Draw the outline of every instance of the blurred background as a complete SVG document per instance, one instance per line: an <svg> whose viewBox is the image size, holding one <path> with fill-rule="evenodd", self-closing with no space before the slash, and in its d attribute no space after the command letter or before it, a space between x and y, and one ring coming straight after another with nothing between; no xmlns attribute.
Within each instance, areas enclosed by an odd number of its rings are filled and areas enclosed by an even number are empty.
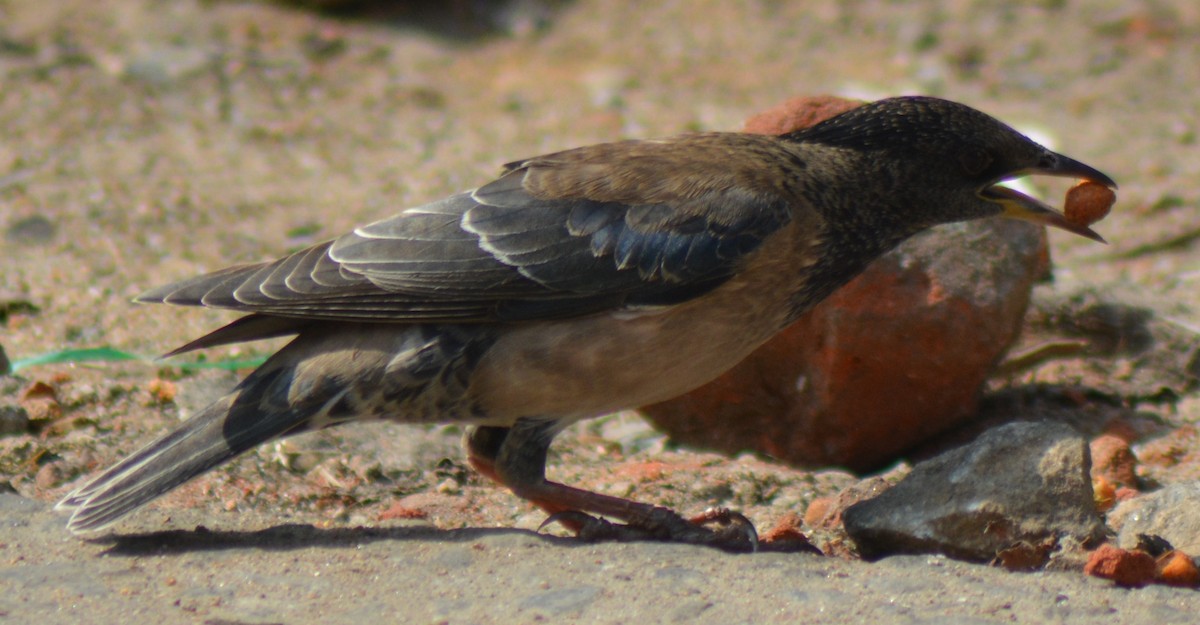
<svg viewBox="0 0 1200 625"><path fill-rule="evenodd" d="M1200 8L1193 2L882 2L623 2L547 0L370 2L64 1L48 3L0 2L0 227L4 230L0 291L7 302L24 299L43 312L30 327L7 327L2 339L11 358L73 345L111 344L151 353L229 317L195 310L180 314L124 303L146 287L227 264L262 260L482 181L506 161L586 143L697 130L737 130L748 115L796 95L834 94L869 98L908 93L940 95L979 107L1110 173L1122 183L1119 207L1102 228L1112 243L1106 250L1054 235L1056 260L1071 272L1086 264L1090 278L1130 279L1166 290L1193 278L1186 251L1197 234L1197 85ZM1134 254L1141 246L1183 236L1166 254Z"/></svg>
<svg viewBox="0 0 1200 625"><path fill-rule="evenodd" d="M147 288L230 264L269 259L403 209L486 181L507 161L588 143L699 130L738 130L748 116L796 95L831 94L866 99L919 92L959 100L990 113L1115 177L1122 185L1115 213L1097 227L1111 242L1106 248L1058 232L1050 235L1057 285L1086 284L1127 294L1192 329L1199 328L1196 249L1200 233L1200 157L1195 153L1200 109L1200 5L1190 0L1098 1L723 1L629 2L602 0L232 2L220 0L0 0L0 345L12 361L57 351L110 346L139 356L160 353L234 318L225 312L130 305L128 299ZM33 367L4 382L5 403L44 383L60 412L5 439L0 472L21 493L50 499L71 481L139 444L235 378L225 371L187 372L163 364L111 363ZM265 342L213 351L209 360L254 358L274 348ZM431 490L462 473L452 464L412 478ZM426 459L458 458L454 437L437 434ZM655 436L619 419L609 422L618 440L631 427L645 441ZM585 438L584 450L604 449L604 437ZM1041 188L1048 198L1062 198L1063 184ZM1186 397L1177 408L1194 417L1195 403ZM395 466L423 466L403 453Z"/></svg>

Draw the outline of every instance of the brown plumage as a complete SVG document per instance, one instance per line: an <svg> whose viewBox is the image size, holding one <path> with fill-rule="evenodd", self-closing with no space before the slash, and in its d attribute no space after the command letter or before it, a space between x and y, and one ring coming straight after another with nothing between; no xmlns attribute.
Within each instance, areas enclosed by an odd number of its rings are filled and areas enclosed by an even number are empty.
<svg viewBox="0 0 1200 625"><path fill-rule="evenodd" d="M753 543L744 527L730 533L690 523L665 509L583 491L544 480L546 453L553 436L575 420L674 397L715 378L908 236L939 223L1003 215L1051 225L1099 240L1099 236L1040 202L994 183L1030 173L1078 177L1115 187L1111 179L1086 165L1046 150L991 117L962 105L934 98L907 97L871 103L810 128L778 137L728 133L712 133L595 145L510 163L499 178L476 189L409 210L271 263L234 267L153 290L137 300L233 309L249 315L171 353L292 333L297 337L224 398L67 496L58 506L71 511L71 531L99 530L161 494L262 442L287 434L359 419L384 418L407 422L457 421L471 425L466 444L472 465L585 533L681 540L739 549ZM582 516L584 512L629 522L625 530Z"/></svg>

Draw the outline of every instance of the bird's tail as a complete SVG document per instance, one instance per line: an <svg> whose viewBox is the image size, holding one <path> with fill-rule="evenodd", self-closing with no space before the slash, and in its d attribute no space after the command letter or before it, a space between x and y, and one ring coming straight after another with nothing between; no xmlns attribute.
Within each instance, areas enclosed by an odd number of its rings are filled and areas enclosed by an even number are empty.
<svg viewBox="0 0 1200 625"><path fill-rule="evenodd" d="M56 505L56 509L71 511L68 530L78 534L100 530L185 482L264 442L305 427L319 407L283 401L292 382L292 368L271 368L267 365L252 374L234 391L210 405L186 421L176 430L134 453L68 495Z"/></svg>
<svg viewBox="0 0 1200 625"><path fill-rule="evenodd" d="M56 508L71 512L68 529L76 533L98 531L185 482L262 443L293 433L364 419L404 417L407 421L435 421L470 410L464 371L470 371L492 340L491 334L473 327L437 326L399 326L338 324L331 326L309 326L233 390L180 425L178 429L139 450L65 497ZM252 323L246 327L263 329Z"/></svg>

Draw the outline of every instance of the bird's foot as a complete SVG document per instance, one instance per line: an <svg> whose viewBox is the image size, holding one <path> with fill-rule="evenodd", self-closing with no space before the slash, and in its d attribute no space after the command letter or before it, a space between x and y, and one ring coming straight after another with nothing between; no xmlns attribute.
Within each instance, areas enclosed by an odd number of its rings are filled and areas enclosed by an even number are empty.
<svg viewBox="0 0 1200 625"><path fill-rule="evenodd" d="M666 508L654 507L644 516L625 524L619 524L578 511L565 511L552 514L540 525L539 530L551 524L558 523L575 532L578 538L590 542L613 541L619 542L650 541L673 542L709 546L736 553L745 553L758 551L758 536L753 524L743 514L723 508L711 508L697 516L687 519Z"/></svg>

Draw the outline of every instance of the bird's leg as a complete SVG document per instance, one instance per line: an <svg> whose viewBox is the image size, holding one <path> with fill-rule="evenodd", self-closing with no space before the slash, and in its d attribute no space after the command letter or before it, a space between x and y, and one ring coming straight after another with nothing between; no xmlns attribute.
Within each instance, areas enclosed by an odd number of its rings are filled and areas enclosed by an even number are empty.
<svg viewBox="0 0 1200 625"><path fill-rule="evenodd" d="M468 430L464 440L464 445L467 451L469 464L478 472L493 481L513 489L499 474L496 465L500 451L511 429L507 427L478 426ZM536 505L552 515L556 515L569 511L551 502L530 500ZM580 524L564 518L561 523L570 530L577 533L583 530ZM541 479L544 479L544 470Z"/></svg>
<svg viewBox="0 0 1200 625"><path fill-rule="evenodd" d="M753 551L757 544L757 537L752 524L740 514L724 510L709 511L692 520L685 519L669 509L588 491L545 480L545 464L550 443L560 426L553 421L520 420L512 428L479 426L469 430L465 440L469 461L476 470L508 488L519 497L530 501L550 513L547 523L559 522L587 540L656 540L708 545L731 551ZM620 526L584 513L588 513L619 519L628 523Z"/></svg>

